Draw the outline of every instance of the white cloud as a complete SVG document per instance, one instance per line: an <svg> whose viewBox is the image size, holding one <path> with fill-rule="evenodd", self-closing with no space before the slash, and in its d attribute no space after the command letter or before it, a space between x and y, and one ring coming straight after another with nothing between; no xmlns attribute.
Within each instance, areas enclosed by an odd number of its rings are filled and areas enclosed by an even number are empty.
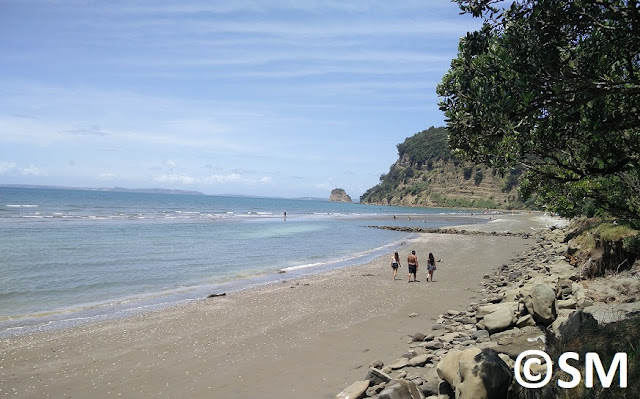
<svg viewBox="0 0 640 399"><path fill-rule="evenodd" d="M176 168L177 164L175 161L171 160L167 160L166 162L165 160L165 166L171 169L172 169Z"/></svg>
<svg viewBox="0 0 640 399"><path fill-rule="evenodd" d="M22 169L21 174L27 176L46 176L49 174L44 170L43 170L33 165L30 165L29 167Z"/></svg>
<svg viewBox="0 0 640 399"><path fill-rule="evenodd" d="M14 162L0 161L0 174L4 174L13 170L16 168L16 163Z"/></svg>
<svg viewBox="0 0 640 399"><path fill-rule="evenodd" d="M230 174L223 175L219 174L211 175L203 179L203 183L228 183L233 182L248 181L242 178L240 174L234 173Z"/></svg>
<svg viewBox="0 0 640 399"><path fill-rule="evenodd" d="M169 174L167 175L163 175L157 176L153 178L154 181L159 183L178 184L184 184L188 185L195 184L199 183L199 179L183 174Z"/></svg>
<svg viewBox="0 0 640 399"><path fill-rule="evenodd" d="M108 172L107 172L99 174L99 178L102 180L111 180L117 178L117 174Z"/></svg>

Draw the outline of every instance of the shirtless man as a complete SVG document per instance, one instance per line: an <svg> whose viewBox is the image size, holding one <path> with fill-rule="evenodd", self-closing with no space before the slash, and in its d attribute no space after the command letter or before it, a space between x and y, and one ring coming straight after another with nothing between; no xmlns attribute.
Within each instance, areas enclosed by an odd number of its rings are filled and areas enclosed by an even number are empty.
<svg viewBox="0 0 640 399"><path fill-rule="evenodd" d="M409 272L408 278L408 282L411 282L411 276L413 273L414 281L418 281L416 278L416 274L419 266L418 265L418 260L414 249L409 256L407 260Z"/></svg>

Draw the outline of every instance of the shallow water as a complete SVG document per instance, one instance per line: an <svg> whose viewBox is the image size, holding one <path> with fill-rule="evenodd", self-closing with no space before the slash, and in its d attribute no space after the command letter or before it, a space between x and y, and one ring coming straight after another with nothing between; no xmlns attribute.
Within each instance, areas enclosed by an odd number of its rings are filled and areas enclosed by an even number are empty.
<svg viewBox="0 0 640 399"><path fill-rule="evenodd" d="M411 236L406 233L368 228L369 225L406 225L437 228L454 222L445 216L462 212L443 209L386 207L307 200L166 194L153 194L0 187L0 336L57 327L84 321L124 315L203 297L210 293L230 291L279 280L285 276L276 272L286 270L286 278L366 262L384 253L391 252Z"/></svg>

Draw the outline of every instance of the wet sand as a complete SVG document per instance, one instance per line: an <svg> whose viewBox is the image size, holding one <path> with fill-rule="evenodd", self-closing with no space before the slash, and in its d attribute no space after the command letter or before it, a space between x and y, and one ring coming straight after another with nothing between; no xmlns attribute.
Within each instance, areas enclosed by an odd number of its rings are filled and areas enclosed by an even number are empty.
<svg viewBox="0 0 640 399"><path fill-rule="evenodd" d="M0 395L23 398L108 398L115 397L138 398L331 398L354 381L364 379L369 364L376 360L390 359L405 350L409 335L429 330L437 316L449 309L463 310L480 295L482 276L518 255L531 241L516 237L423 234L416 240L405 244L400 252L402 265L396 281L392 281L391 253L366 264L259 287L122 319L80 326L65 330L4 339L0 343ZM532 231L553 222L550 218L522 216L494 217L490 223L467 227L484 231ZM413 248L421 261L417 282L407 283L406 257ZM426 282L426 259L430 251L440 260L434 282Z"/></svg>

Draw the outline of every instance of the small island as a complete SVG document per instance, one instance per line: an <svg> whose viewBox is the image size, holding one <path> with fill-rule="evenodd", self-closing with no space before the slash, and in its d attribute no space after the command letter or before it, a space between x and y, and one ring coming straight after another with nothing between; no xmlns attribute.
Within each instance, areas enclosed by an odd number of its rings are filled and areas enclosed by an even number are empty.
<svg viewBox="0 0 640 399"><path fill-rule="evenodd" d="M329 201L336 202L346 202L351 203L352 201L351 197L346 193L344 189L340 188L336 188L331 191L331 194L329 198Z"/></svg>

